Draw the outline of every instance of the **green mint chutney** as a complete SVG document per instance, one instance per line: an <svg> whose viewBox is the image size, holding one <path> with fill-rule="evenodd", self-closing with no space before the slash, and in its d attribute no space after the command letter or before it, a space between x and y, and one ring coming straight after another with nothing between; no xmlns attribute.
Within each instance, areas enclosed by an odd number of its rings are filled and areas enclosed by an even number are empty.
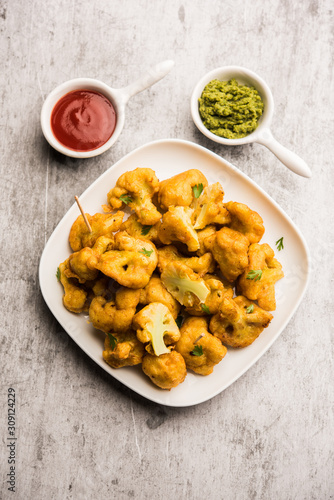
<svg viewBox="0 0 334 500"><path fill-rule="evenodd" d="M254 87L249 87L245 85L239 85L235 78L228 81L222 81L215 79L208 83L205 87L199 99L199 112L202 120L206 128L216 135L228 139L238 139L246 136L255 130L258 124L259 119L263 113L264 105L258 92Z"/></svg>

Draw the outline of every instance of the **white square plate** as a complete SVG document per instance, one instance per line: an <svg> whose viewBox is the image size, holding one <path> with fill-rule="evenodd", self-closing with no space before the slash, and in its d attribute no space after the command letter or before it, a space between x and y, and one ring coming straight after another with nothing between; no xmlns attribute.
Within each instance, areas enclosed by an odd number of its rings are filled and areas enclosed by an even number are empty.
<svg viewBox="0 0 334 500"><path fill-rule="evenodd" d="M261 242L266 242L275 250L276 256L282 264L285 277L276 284L277 307L272 322L252 345L240 350L229 349L227 354L211 375L205 377L189 372L184 382L170 391L159 389L142 373L140 366L113 369L104 361L102 355L105 334L94 329L87 321L87 317L71 313L64 308L62 302L63 289L55 277L58 265L66 259L71 252L68 242L68 237L71 226L79 214L76 204L73 205L57 226L46 245L40 261L39 275L41 291L48 306L60 324L78 345L100 366L123 384L150 400L167 406L182 407L198 404L215 396L225 389L242 375L262 356L278 337L288 323L301 301L307 286L309 275L309 253L303 237L296 226L277 204L265 192L243 173L219 156L196 144L182 140L168 139L153 142L143 146L127 155L106 171L79 197L86 213L102 212L101 205L106 203L107 194L122 173L140 167L147 167L153 169L161 180L192 168L200 169L206 176L209 183L220 182L225 192L225 201L236 201L244 203L260 214L263 219L266 230ZM281 252L276 251L275 242L284 236L284 248Z"/></svg>

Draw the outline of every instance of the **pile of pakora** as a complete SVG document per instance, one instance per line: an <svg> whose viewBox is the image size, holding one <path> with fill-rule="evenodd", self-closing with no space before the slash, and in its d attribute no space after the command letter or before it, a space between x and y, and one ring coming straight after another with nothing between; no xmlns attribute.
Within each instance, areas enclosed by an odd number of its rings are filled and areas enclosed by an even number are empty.
<svg viewBox="0 0 334 500"><path fill-rule="evenodd" d="M151 168L138 168L122 174L107 195L107 204L103 205L104 213L86 214L87 225L82 214L77 217L70 230L69 243L73 253L59 266L57 275L64 289L63 304L72 313L88 313L91 324L105 335L103 358L113 369L141 364L143 373L158 387L169 390L183 382L189 370L204 376L209 375L227 354L227 347L243 348L252 344L273 319L271 312L275 310L275 283L283 277L282 267L275 257L272 248L266 243L260 243L265 230L261 216L246 205L235 201L224 202L224 191L219 182L209 185L205 176L198 170L192 169L160 182Z"/></svg>

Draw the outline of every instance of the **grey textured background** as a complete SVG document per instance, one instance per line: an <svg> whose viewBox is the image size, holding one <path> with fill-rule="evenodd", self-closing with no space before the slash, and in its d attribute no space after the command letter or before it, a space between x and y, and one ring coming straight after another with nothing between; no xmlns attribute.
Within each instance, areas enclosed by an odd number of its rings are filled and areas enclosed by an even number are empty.
<svg viewBox="0 0 334 500"><path fill-rule="evenodd" d="M0 455L0 498L39 499L215 499L312 499L321 500L334 498L333 451L333 172L333 94L333 0L306 1L218 0L209 2L165 0L73 0L35 1L5 0L0 2L1 62L0 80L1 256L1 370ZM194 141L227 158L267 191L298 225L307 240L312 256L312 280L303 302L282 335L257 364L227 390L204 404L183 409L159 406L144 399L121 385L94 364L76 345L51 315L39 292L38 271L40 255L52 231L73 202L73 194L80 194L106 169L133 149L153 140L172 137ZM72 160L53 151L43 139L38 118L45 96L59 83L82 75L100 79L114 87L125 86L161 60L173 58L176 66L164 80L130 100L124 131L116 145L106 154L91 160ZM214 144L195 130L189 111L189 96L197 80L210 69L231 64L246 66L261 75L272 89L276 106L272 127L274 136L305 159L314 173L309 181L290 172L265 148L258 145L230 148ZM16 494L7 491L7 387L16 388L17 434Z"/></svg>

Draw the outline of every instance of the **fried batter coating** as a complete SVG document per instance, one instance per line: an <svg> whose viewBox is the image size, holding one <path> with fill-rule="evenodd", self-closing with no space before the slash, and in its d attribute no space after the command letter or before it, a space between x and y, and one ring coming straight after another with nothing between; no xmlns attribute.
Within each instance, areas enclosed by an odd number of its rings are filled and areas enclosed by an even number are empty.
<svg viewBox="0 0 334 500"><path fill-rule="evenodd" d="M153 275L150 280L146 287L140 290L140 303L145 305L149 304L153 302L159 302L165 305L170 311L174 319L176 319L179 313L181 307L177 300L170 294L164 285L161 280L157 275Z"/></svg>
<svg viewBox="0 0 334 500"><path fill-rule="evenodd" d="M275 290L275 283L284 276L281 265L275 257L273 249L267 244L255 244L250 245L248 253L249 263L242 275L238 278L237 285L237 290L251 300L257 300L259 306L267 311L272 311L276 309ZM260 279L256 278L250 279L249 271L263 271Z"/></svg>
<svg viewBox="0 0 334 500"><path fill-rule="evenodd" d="M248 253L249 241L243 234L228 227L224 227L216 232L215 235L210 237L205 240L205 244L211 251L215 260L218 264L223 275L226 279L232 282L240 275L247 266L248 262Z"/></svg>
<svg viewBox="0 0 334 500"><path fill-rule="evenodd" d="M226 296L221 305L219 313L212 317L210 323L210 330L214 336L220 339L222 343L232 347L239 348L245 347L253 343L260 334L269 324L273 317L270 313L262 309L257 305L243 296L238 296L233 299Z"/></svg>
<svg viewBox="0 0 334 500"><path fill-rule="evenodd" d="M118 332L123 332L127 330L131 327L132 321L136 311L136 307L130 307L121 309L117 308L115 301L111 300L107 301L107 299L102 296L98 296L93 298L89 308L89 317L91 322L94 327L106 333L111 331Z"/></svg>
<svg viewBox="0 0 334 500"><path fill-rule="evenodd" d="M229 202L225 204L225 205L231 217L231 221L229 227L245 235L248 239L250 244L259 242L264 234L265 230L261 216L256 212L252 210L246 205L242 203L234 202Z"/></svg>
<svg viewBox="0 0 334 500"><path fill-rule="evenodd" d="M106 335L103 354L103 359L113 368L120 368L126 366L133 366L141 363L145 352L143 344L139 342L134 331L130 330L123 333L112 333L112 335L116 340L116 346L110 344L110 339L108 335Z"/></svg>
<svg viewBox="0 0 334 500"><path fill-rule="evenodd" d="M129 288L142 288L146 286L156 267L158 259L155 245L148 240L139 239L131 237L124 231L116 233L114 249L103 253L95 267L104 274L112 278L120 284Z"/></svg>
<svg viewBox="0 0 334 500"><path fill-rule="evenodd" d="M178 302L186 307L192 307L198 303L204 303L210 292L205 282L198 274L193 272L188 266L180 262L170 262L163 270L161 274L161 280L167 289Z"/></svg>
<svg viewBox="0 0 334 500"><path fill-rule="evenodd" d="M121 231L125 231L131 236L142 239L148 239L156 243L160 243L158 236L158 232L159 222L154 225L144 225L140 223L136 214L131 214L129 218L123 222L120 228Z"/></svg>
<svg viewBox="0 0 334 500"><path fill-rule="evenodd" d="M224 225L232 221L229 213L223 204L224 192L219 182L216 183L205 187L200 196L194 199L190 207L194 209L193 219L194 221L194 227L196 230L203 229L210 224L217 224Z"/></svg>
<svg viewBox="0 0 334 500"><path fill-rule="evenodd" d="M193 316L204 316L209 314L212 315L216 314L219 310L222 302L225 296L233 298L233 285L225 279L225 283L218 277L213 275L207 274L203 278L206 285L210 290L209 294L205 300L204 304L200 304L197 300L192 307L187 307L186 310L187 313Z"/></svg>
<svg viewBox="0 0 334 500"><path fill-rule="evenodd" d="M140 223L144 225L154 225L160 220L161 215L152 201L153 196L159 190L159 181L154 171L149 168L137 168L134 170L126 172L119 177L114 188L110 190L107 197L109 203L112 208L117 209L122 207L125 202L129 208L135 212Z"/></svg>
<svg viewBox="0 0 334 500"><path fill-rule="evenodd" d="M199 249L199 243L197 234L192 224L191 218L193 213L193 209L181 206L171 206L167 212L163 216L161 224L159 225L158 234L159 239L163 244L167 245L177 241L185 244L190 252L193 252Z"/></svg>
<svg viewBox="0 0 334 500"><path fill-rule="evenodd" d="M143 357L142 364L143 372L150 378L152 382L160 388L170 390L183 382L187 374L186 364L182 355L174 350L175 351L158 356L147 354Z"/></svg>
<svg viewBox="0 0 334 500"><path fill-rule="evenodd" d="M167 245L158 249L158 267L161 273L166 266L170 262L177 261L183 263L189 267L201 277L208 273L213 273L216 265L213 257L211 253L207 252L198 258L197 256L191 257L186 257L181 254L175 246L171 245Z"/></svg>
<svg viewBox="0 0 334 500"><path fill-rule="evenodd" d="M66 273L69 269L69 259L67 259L59 265L59 280L62 285L64 289L63 302L64 307L68 310L75 313L80 313L88 310L87 299L87 291L79 286L77 280L67 276Z"/></svg>
<svg viewBox="0 0 334 500"><path fill-rule="evenodd" d="M158 201L162 209L167 210L171 206L180 206L189 207L193 200L194 196L193 191L193 187L202 184L205 188L208 184L206 177L198 169L192 169L176 175L168 179L161 181L159 186Z"/></svg>
<svg viewBox="0 0 334 500"><path fill-rule="evenodd" d="M113 235L112 237L101 236L97 239L92 248L86 247L77 252L76 252L69 257L69 266L74 276L78 278L79 282L83 283L90 280L94 280L97 278L99 271L95 267L99 258L104 252L113 247L114 241Z"/></svg>
<svg viewBox="0 0 334 500"><path fill-rule="evenodd" d="M207 227L201 230L197 231L197 234L200 246L198 251L196 252L198 256L201 256L207 252L208 252L209 248L208 248L206 240L211 237L214 236L217 230L215 226L213 225L208 225ZM212 240L208 239L208 243Z"/></svg>
<svg viewBox="0 0 334 500"><path fill-rule="evenodd" d="M83 248L88 247L92 247L95 243L98 237L103 236L111 236L113 232L118 231L122 223L124 214L121 210L114 214L105 214L97 213L93 216L86 214L87 219L91 227L92 231L90 233L81 214L72 225L69 236L69 242L72 249L75 252L79 251Z"/></svg>
<svg viewBox="0 0 334 500"><path fill-rule="evenodd" d="M181 337L174 349L181 354L185 361L187 368L201 375L208 375L213 372L213 368L223 359L227 352L227 348L223 346L219 339L213 336L208 330L208 324L206 318L196 317L190 317L186 319L181 328ZM194 355L193 352L196 345L202 348L202 354L198 355Z"/></svg>

